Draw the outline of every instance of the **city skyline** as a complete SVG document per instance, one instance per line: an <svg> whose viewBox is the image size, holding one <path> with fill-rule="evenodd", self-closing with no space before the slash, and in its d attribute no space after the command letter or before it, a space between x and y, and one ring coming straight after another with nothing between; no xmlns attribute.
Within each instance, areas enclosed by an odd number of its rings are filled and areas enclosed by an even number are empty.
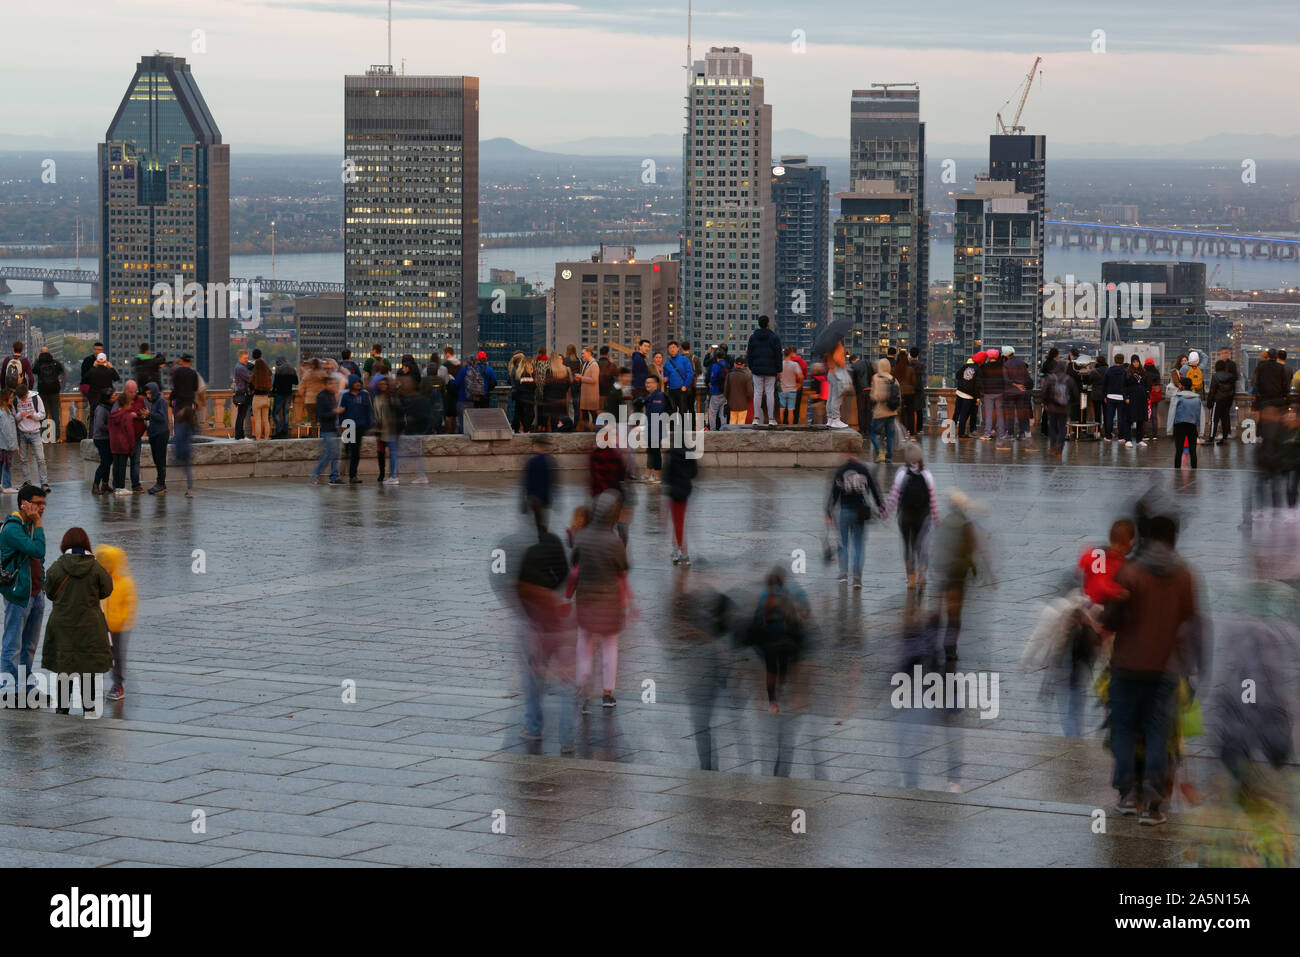
<svg viewBox="0 0 1300 957"><path fill-rule="evenodd" d="M1285 34L1281 4L1239 4L1233 21L1197 28L1186 5L1175 18L1127 10L1117 3L1071 11L1036 11L1032 22L944 2L949 16L874 11L868 20L835 3L793 13L758 2L759 17L739 17L701 3L695 9L695 48L738 43L764 64L776 129L798 128L814 136L841 138L848 132L833 105L837 95L878 76L914 80L926 88L933 147L978 143L992 130L994 113L1013 95L1032 52L1045 54L1044 74L1025 107L1025 125L1048 132L1066 156L1071 145L1103 142L1175 145L1205 134L1296 134L1288 93L1297 44L1276 43ZM384 3L274 3L237 0L213 15L197 3L158 5L142 0L109 10L74 1L54 5L61 16L14 11L8 25L34 41L13 52L0 71L14 85L37 72L36 50L77 43L84 52L78 72L45 74L35 94L0 111L0 131L16 143L92 142L119 66L120 9L149 8L152 30L120 38L137 50L167 49L190 60L216 114L229 115L222 133L248 151L335 150L342 116L335 92L338 70L355 73L385 59ZM665 135L675 130L685 55L685 6L644 10L629 3L399 3L394 8L393 61L409 73L481 76L483 139L505 136L539 148L589 137ZM1251 77L1251 98L1216 78L1222 73ZM1177 78L1179 96L1167 96L1170 76ZM1105 54L1091 52L1104 29Z"/></svg>

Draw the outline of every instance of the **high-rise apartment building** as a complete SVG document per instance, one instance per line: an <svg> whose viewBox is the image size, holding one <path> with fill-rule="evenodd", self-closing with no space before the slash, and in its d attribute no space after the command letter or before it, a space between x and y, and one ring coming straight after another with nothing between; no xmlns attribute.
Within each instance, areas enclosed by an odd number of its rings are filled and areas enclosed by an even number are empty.
<svg viewBox="0 0 1300 957"><path fill-rule="evenodd" d="M1164 343L1166 362L1171 362L1177 355L1194 349L1206 356L1210 350L1227 344L1224 338L1212 339L1211 318L1206 306L1206 266L1204 262L1177 262L1107 261L1102 263L1101 278L1097 293L1098 317L1104 340L1108 321L1113 318L1120 341L1127 343ZM1127 295L1111 295L1108 288L1112 283ZM1150 312L1146 317L1136 315L1137 311ZM1149 289L1141 288L1142 283L1149 284Z"/></svg>
<svg viewBox="0 0 1300 957"><path fill-rule="evenodd" d="M300 358L305 361L311 358L339 358L342 350L347 347L347 342L344 312L344 294L333 292L313 297L295 297L293 301L293 312Z"/></svg>
<svg viewBox="0 0 1300 957"><path fill-rule="evenodd" d="M1032 196L1017 192L1015 182L977 178L973 192L955 196L954 228L954 338L959 352L969 355L979 346L1012 346L1024 357L1037 356L1041 350L1043 328L1042 321L1040 240L1036 232L1040 220L1032 210Z"/></svg>
<svg viewBox="0 0 1300 957"><path fill-rule="evenodd" d="M422 360L450 344L465 355L477 349L478 163L478 77L396 75L390 66L377 66L365 74L345 76L344 213L346 328L349 347L360 353L381 342L387 355L411 354Z"/></svg>
<svg viewBox="0 0 1300 957"><path fill-rule="evenodd" d="M673 338L689 338L678 329L680 263L662 255L644 261L636 259L634 247L602 245L589 261L557 262L555 278L555 307L552 348L563 350L569 344L596 349L610 343L633 349L641 339L649 339L656 349L666 350L667 342ZM699 352L707 347L699 340Z"/></svg>
<svg viewBox="0 0 1300 957"><path fill-rule="evenodd" d="M806 354L819 327L829 322L831 310L829 283L829 230L830 188L826 167L808 165L806 156L783 156L772 172L772 196L776 223L775 266L776 305L775 324L783 344L793 346L802 354Z"/></svg>
<svg viewBox="0 0 1300 957"><path fill-rule="evenodd" d="M854 326L845 346L853 354L879 355L890 345L910 347L913 340L916 296L914 291L917 218L915 194L895 191L888 180L860 180L854 192L835 195L840 203L840 216L834 228L833 281L833 313L836 320L847 318Z"/></svg>
<svg viewBox="0 0 1300 957"><path fill-rule="evenodd" d="M775 304L775 234L771 184L771 107L765 104L763 79L753 75L752 57L735 47L712 47L704 60L691 64L683 163L682 336L701 346L726 343L733 354L744 348L760 314L773 315Z"/></svg>
<svg viewBox="0 0 1300 957"><path fill-rule="evenodd" d="M143 341L170 359L187 352L195 355L195 366L213 387L226 387L230 376L230 334L232 325L229 296L229 151L183 57L155 53L142 58L98 149L100 225L101 333L111 361L124 366ZM201 294L155 303L154 288L159 283L173 289L196 282Z"/></svg>
<svg viewBox="0 0 1300 957"><path fill-rule="evenodd" d="M993 181L1009 181L1014 183L1016 193L1028 196L1028 208L1035 220L1032 241L1033 256L1023 257L1025 268L1036 268L1040 283L1033 320L1033 334L1026 333L1023 338L1040 342L1031 356L1036 362L1041 356L1041 336L1043 324L1043 299L1041 285L1043 269L1046 207L1046 137L1042 135L1012 134L992 134L989 140L989 179Z"/></svg>
<svg viewBox="0 0 1300 957"><path fill-rule="evenodd" d="M837 240L835 256L838 269L853 277L855 288L843 290L846 305L857 299L870 326L860 330L868 340L879 334L887 345L928 348L928 258L929 224L925 200L925 124L920 120L919 89L916 84L874 84L871 89L852 91L850 133L850 193L844 195L855 215L851 228L846 224L845 239L850 240L842 252ZM835 286L837 302L842 291L838 281ZM905 286L906 298L899 294Z"/></svg>

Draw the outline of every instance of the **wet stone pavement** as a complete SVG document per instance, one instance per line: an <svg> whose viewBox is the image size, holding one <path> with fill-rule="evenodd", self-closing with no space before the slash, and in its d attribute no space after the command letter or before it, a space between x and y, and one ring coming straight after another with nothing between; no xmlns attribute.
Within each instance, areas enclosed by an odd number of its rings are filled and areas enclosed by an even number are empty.
<svg viewBox="0 0 1300 957"><path fill-rule="evenodd" d="M1084 545L1100 542L1120 509L1154 481L1176 490L1185 518L1180 551L1197 566L1211 603L1238 584L1245 449L1204 449L1201 471L1175 478L1166 441L1144 451L1073 445L1062 466L1042 462L1043 452L997 452L985 443L929 447L940 492L957 486L985 504L995 577L969 590L961 642L961 670L998 673L1001 699L994 719L969 710L943 722L891 708L889 676L897 670L905 582L897 526L872 522L867 539L867 588L843 589L820 555L828 470L715 470L702 474L687 517L692 569L673 570L669 521L657 489L639 485L629 552L638 611L621 639L616 709L577 718L576 754L561 755L555 728L560 697L547 698L544 740L525 743L516 618L495 587L491 552L522 530L515 475L435 475L428 486L315 487L294 480L207 482L187 501L174 480L169 496L93 500L65 448L52 450L48 561L70 525L128 551L141 601L129 648L127 695L96 720L14 709L0 716L0 865L193 866L575 865L1186 866L1192 849L1218 837L1205 810L1175 802L1168 826L1146 829L1110 813L1106 834L1093 833L1091 812L1114 804L1095 700L1085 710L1086 737L1063 737L1061 697L1044 693L1044 674L1018 674L1020 651L1045 601L1057 593ZM713 659L674 638L669 622L675 579L749 596L772 564L790 565L797 549L808 556L800 581L814 604L816 640L783 715L767 713L760 664L749 651L726 649ZM691 712L723 673L711 720L717 770L701 771ZM1212 793L1218 769L1202 739L1189 740L1185 775ZM584 490L567 475L551 525L562 530ZM886 488L894 466L876 468Z"/></svg>

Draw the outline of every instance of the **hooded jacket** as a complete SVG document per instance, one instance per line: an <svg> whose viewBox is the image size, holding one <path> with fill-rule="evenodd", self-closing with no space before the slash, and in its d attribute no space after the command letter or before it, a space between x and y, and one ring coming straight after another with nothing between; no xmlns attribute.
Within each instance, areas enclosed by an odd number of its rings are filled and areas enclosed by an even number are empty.
<svg viewBox="0 0 1300 957"><path fill-rule="evenodd" d="M1201 624L1194 580L1188 567L1174 550L1161 542L1148 540L1115 576L1116 585L1129 590L1129 599L1107 603L1102 624L1116 632L1110 666L1117 673L1153 678L1165 675L1193 675L1199 673L1202 648Z"/></svg>
<svg viewBox="0 0 1300 957"><path fill-rule="evenodd" d="M967 359L965 364L958 372L956 378L956 393L958 398L975 399L980 396L980 367L971 359Z"/></svg>
<svg viewBox="0 0 1300 957"><path fill-rule="evenodd" d="M43 352L38 355L33 367L37 391L48 393L58 393L65 368L48 352Z"/></svg>
<svg viewBox="0 0 1300 957"><path fill-rule="evenodd" d="M877 371L871 385L871 398L873 402L872 419L897 416L899 409L888 409L887 401L890 393L890 386L896 381L891 373L891 364L887 358L883 358L877 361Z"/></svg>
<svg viewBox="0 0 1300 957"><path fill-rule="evenodd" d="M1126 395L1127 365L1120 364L1107 367L1102 377L1102 392L1101 399L1122 400Z"/></svg>
<svg viewBox="0 0 1300 957"><path fill-rule="evenodd" d="M351 420L355 425L356 440L360 441L361 436L370 430L374 424L373 404L370 394L364 389L354 394L351 390L353 385L360 384L362 380L358 374L349 375L348 390L340 397L339 404L342 408L341 421L345 422Z"/></svg>
<svg viewBox="0 0 1300 957"><path fill-rule="evenodd" d="M57 674L98 674L109 670L114 665L107 626L101 604L113 591L113 579L91 554L70 551L57 559L46 574L44 590L52 602L45 634L41 662L42 667Z"/></svg>
<svg viewBox="0 0 1300 957"><path fill-rule="evenodd" d="M145 422L135 416L145 411L144 400L138 394L130 405L123 405L120 399L110 411L108 427L110 444L110 451L114 454L132 455L135 447L145 430Z"/></svg>
<svg viewBox="0 0 1300 957"><path fill-rule="evenodd" d="M277 357L273 374L271 391L273 395L284 396L292 395L294 388L298 383L299 379L295 369L282 357Z"/></svg>
<svg viewBox="0 0 1300 957"><path fill-rule="evenodd" d="M32 594L32 578L33 566L38 569L42 568L45 555L45 536L43 527L34 525L29 528L23 520L19 511L15 511L6 518L0 532L0 564L15 571L16 577L8 588L0 587L0 593L7 601L25 608Z"/></svg>
<svg viewBox="0 0 1300 957"><path fill-rule="evenodd" d="M135 583L130 571L126 552L114 546L100 545L94 548L94 557L111 578L112 592L100 603L108 629L112 634L131 630L135 624L138 601Z"/></svg>
<svg viewBox="0 0 1300 957"><path fill-rule="evenodd" d="M1208 397L1211 402L1215 402L1234 399L1236 390L1236 377L1226 369L1222 371L1216 371L1211 380Z"/></svg>
<svg viewBox="0 0 1300 957"><path fill-rule="evenodd" d="M151 381L145 386L149 401L147 407L149 414L147 425L147 434L150 439L159 438L169 438L170 432L168 406L157 383Z"/></svg>

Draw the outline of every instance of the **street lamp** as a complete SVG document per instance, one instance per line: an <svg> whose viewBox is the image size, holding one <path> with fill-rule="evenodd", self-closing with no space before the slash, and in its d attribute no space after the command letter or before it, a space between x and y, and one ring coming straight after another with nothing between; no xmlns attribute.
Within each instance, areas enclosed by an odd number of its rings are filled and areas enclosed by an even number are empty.
<svg viewBox="0 0 1300 957"><path fill-rule="evenodd" d="M275 254L276 224L274 220L271 223L271 263L272 279L274 282L275 276Z"/></svg>

